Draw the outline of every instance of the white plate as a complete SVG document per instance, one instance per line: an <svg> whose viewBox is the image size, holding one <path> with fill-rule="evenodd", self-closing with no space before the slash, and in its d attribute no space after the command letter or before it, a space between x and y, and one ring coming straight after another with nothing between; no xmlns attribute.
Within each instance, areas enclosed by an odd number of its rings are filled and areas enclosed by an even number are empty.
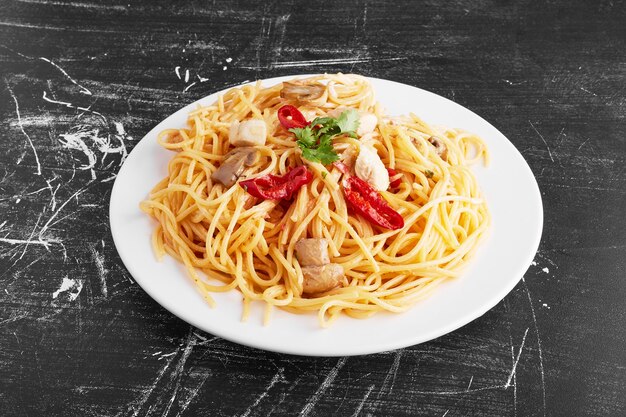
<svg viewBox="0 0 626 417"><path fill-rule="evenodd" d="M172 154L157 145L156 136L162 129L185 126L187 115L199 102L193 103L176 112L152 129L132 151L119 172L112 191L110 206L111 231L121 259L137 282L151 297L175 315L198 328L237 343L273 351L302 355L321 356L359 355L401 348L430 340L452 331L479 317L494 306L512 290L528 268L538 247L542 231L543 211L539 189L530 169L520 154L501 132L473 112L445 98L417 88L386 80L370 78L379 101L385 105L389 113L397 115L414 112L428 122L466 129L483 137L493 155L489 168L473 167L485 195L493 217L492 230L463 276L440 285L431 296L403 314L380 313L364 321L341 316L329 329L319 328L316 315L294 315L275 308L269 327L262 326L262 305L253 306L249 321L245 323L240 321L242 306L240 293L236 291L214 295L218 307L211 309L197 291L181 265L167 256L162 263L155 260L150 239L155 223L139 210L139 204L154 185L166 175L166 165ZM290 76L264 80L263 85L269 86L294 77ZM216 93L198 101L206 106L218 99Z"/></svg>

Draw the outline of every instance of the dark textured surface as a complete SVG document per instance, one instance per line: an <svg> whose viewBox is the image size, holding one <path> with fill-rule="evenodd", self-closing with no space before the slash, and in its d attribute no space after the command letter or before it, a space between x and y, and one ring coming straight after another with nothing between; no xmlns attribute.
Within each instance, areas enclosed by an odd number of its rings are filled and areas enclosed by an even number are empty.
<svg viewBox="0 0 626 417"><path fill-rule="evenodd" d="M184 5L164 1L102 2L24 0L0 2L0 313L0 416L141 416L320 415L521 416L626 415L626 219L626 128L626 8L623 1L407 2L380 3L357 1L314 3L191 2ZM153 302L132 280L115 251L108 227L108 203L112 182L124 156L151 127L182 106L226 86L258 78L319 71L355 72L419 86L454 100L486 118L507 135L528 161L538 180L544 201L545 225L541 247L525 278L502 302L478 320L437 340L399 351L361 357L324 359L287 356L241 347L190 327Z"/></svg>

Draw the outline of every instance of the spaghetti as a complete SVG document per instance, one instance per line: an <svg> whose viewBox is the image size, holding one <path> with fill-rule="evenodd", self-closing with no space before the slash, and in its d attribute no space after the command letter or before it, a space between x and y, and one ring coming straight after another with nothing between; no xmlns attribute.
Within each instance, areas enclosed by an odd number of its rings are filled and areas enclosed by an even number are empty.
<svg viewBox="0 0 626 417"><path fill-rule="evenodd" d="M157 221L152 244L159 260L165 253L182 262L205 299L213 306L212 293L239 290L243 297L245 321L252 301L266 302L266 323L274 306L295 313L317 312L321 326L326 326L342 314L363 319L383 310L396 313L405 311L446 279L458 276L475 252L490 223L490 214L469 165L482 161L488 164L488 152L481 138L458 129L431 126L413 114L391 118L375 100L372 87L363 76L338 74L317 76L264 88L260 82L229 90L213 104L191 111L186 128L164 130L159 136L159 144L175 153L168 164L168 174L141 204L141 209ZM376 190L381 207L388 207L401 217L403 224L395 229L382 227L349 202L347 180L357 177L368 179L359 169L359 155L366 155L365 145L388 170L387 189ZM325 164L307 159L300 140L284 125L313 119L342 124L328 115L347 111L361 115L360 128L374 119L374 127L368 132L340 132L332 137L332 151L339 161ZM298 253L302 241L325 244L331 264L322 260L315 271L332 264L341 276L333 287L307 294L307 267ZM232 185L215 175L234 153L235 134L241 133L247 119L266 129L262 144L246 144L242 148L255 150L246 154L245 165L240 158ZM312 174L286 198L262 198L240 183L265 178L271 186L284 182L298 167ZM277 113L285 106L294 106L299 114L279 120ZM317 134L323 130L322 123L308 126Z"/></svg>

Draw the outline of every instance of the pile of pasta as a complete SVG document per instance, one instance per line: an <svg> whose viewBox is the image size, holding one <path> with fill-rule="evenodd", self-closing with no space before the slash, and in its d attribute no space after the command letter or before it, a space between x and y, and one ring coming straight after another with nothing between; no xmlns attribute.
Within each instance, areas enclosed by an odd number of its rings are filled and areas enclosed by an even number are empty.
<svg viewBox="0 0 626 417"><path fill-rule="evenodd" d="M265 323L269 320L273 306L295 313L316 312L321 326L326 326L343 314L356 318L366 318L380 311L401 313L428 295L439 283L459 275L475 253L490 224L489 211L470 166L479 162L488 163L488 152L481 138L462 130L430 125L414 114L390 117L375 99L374 91L366 78L357 75L329 74L294 81L299 84L323 86L320 96L308 101L281 98L282 84L266 87L259 82L232 89L219 97L215 103L193 110L189 115L187 128L165 130L159 136L159 144L173 152L166 176L141 204L141 209L157 221L152 243L158 258L168 254L184 264L190 276L209 304L214 305L212 293L236 290L242 294L245 321L252 301L265 302ZM380 191L381 197L403 217L405 223L401 229L388 230L371 223L347 204L342 187L344 173L336 163L326 165L304 159L292 133L281 125L276 112L286 104L294 105L309 120L328 115L333 109L348 108L376 115L377 125L366 139L387 167L399 174L400 182L394 189ZM256 147L260 157L244 170L238 180L260 177L269 174L284 176L295 167L304 166L313 173L312 181L298 189L291 199L279 201L254 197L238 184L228 187L211 178L233 147L229 139L231 124L249 119L263 120L267 127L265 144ZM332 262L341 266L344 274L341 285L314 295L303 293L303 268L295 254L296 242L308 238L325 239ZM359 151L361 138L344 135L333 139L333 147L342 158ZM443 156L438 146L442 144L446 150Z"/></svg>

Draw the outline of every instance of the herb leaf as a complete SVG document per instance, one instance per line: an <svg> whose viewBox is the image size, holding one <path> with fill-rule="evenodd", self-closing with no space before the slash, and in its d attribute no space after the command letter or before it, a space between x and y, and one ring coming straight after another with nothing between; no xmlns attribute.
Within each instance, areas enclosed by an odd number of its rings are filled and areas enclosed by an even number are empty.
<svg viewBox="0 0 626 417"><path fill-rule="evenodd" d="M358 129L359 123L359 116L357 111L353 109L345 111L341 114L337 120L337 124L339 127L342 133L349 132L354 132Z"/></svg>
<svg viewBox="0 0 626 417"><path fill-rule="evenodd" d="M359 125L359 119L358 112L352 108L343 112L338 118L326 117L319 117L315 119L307 126L303 128L293 128L288 131L294 133L297 139L297 144L301 148L303 157L313 162L319 162L326 165L339 160L339 156L334 150L332 143L333 138L339 135L344 134L356 138L356 131Z"/></svg>

